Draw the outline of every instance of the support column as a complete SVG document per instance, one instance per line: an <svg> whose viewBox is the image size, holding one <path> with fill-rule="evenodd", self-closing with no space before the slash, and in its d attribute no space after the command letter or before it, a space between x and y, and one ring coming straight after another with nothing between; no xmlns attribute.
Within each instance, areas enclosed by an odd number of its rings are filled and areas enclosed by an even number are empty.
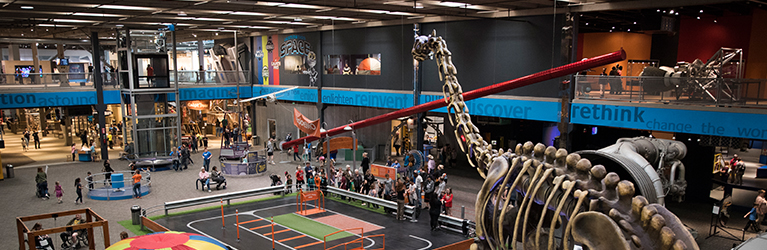
<svg viewBox="0 0 767 250"><path fill-rule="evenodd" d="M560 101L561 105L560 120L557 125L560 135L556 140L555 147L564 148L568 150L572 150L571 146L570 133L572 130L572 125L569 118L570 110L570 105L574 95L576 77L571 75L564 80L569 80L570 84L561 84L561 92ZM575 39L578 33L578 25L573 25L578 23L578 16L568 11L564 15L565 20L563 25L560 51L562 64L568 64L574 61L577 51L577 39Z"/></svg>
<svg viewBox="0 0 767 250"><path fill-rule="evenodd" d="M421 69L418 61L413 58L413 106L416 106L420 104L420 96L422 88L420 79L421 75ZM424 149L423 145L424 141L424 132L425 127L423 123L426 113L418 113L415 122L416 128L415 137L415 148L422 153ZM414 32L415 36L418 36L420 27L420 25L416 23L414 26ZM428 157L425 154L424 157Z"/></svg>
<svg viewBox="0 0 767 250"><path fill-rule="evenodd" d="M199 80L197 81L201 84L205 84L204 61L204 47L203 40L201 39L197 41L198 59L199 66L198 69L194 69L194 70L198 70L198 74L197 76Z"/></svg>
<svg viewBox="0 0 767 250"><path fill-rule="evenodd" d="M65 140L65 146L71 146L73 143L73 139L71 135L72 125L72 118L70 118L68 112L68 108L64 107L66 108L62 108L62 113L61 117L64 121L62 132L64 136Z"/></svg>
<svg viewBox="0 0 767 250"><path fill-rule="evenodd" d="M8 45L9 60L14 61L19 61L20 59L19 49L18 44L12 44Z"/></svg>
<svg viewBox="0 0 767 250"><path fill-rule="evenodd" d="M33 61L33 72L40 73L40 64L38 54L38 50L37 43L32 43L31 45ZM43 80L40 78L35 76L40 75L38 74L31 74L30 72L30 76L31 82L33 84L37 83L37 80Z"/></svg>
<svg viewBox="0 0 767 250"><path fill-rule="evenodd" d="M92 32L91 37L93 64L93 72L92 70L94 84L96 89L97 104L96 109L98 117L99 131L98 131L101 141L101 157L104 161L109 159L108 148L106 121L105 114L106 106L104 102L103 85L101 74L101 55L102 51L99 44L98 32Z"/></svg>

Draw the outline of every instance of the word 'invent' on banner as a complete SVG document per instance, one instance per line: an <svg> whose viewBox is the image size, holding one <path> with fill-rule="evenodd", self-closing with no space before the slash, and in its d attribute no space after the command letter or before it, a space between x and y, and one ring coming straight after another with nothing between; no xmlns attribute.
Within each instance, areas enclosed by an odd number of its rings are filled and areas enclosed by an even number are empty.
<svg viewBox="0 0 767 250"><path fill-rule="evenodd" d="M308 135L320 138L320 121L319 119L312 121L307 118L303 115L296 109L294 107L294 125L302 131Z"/></svg>

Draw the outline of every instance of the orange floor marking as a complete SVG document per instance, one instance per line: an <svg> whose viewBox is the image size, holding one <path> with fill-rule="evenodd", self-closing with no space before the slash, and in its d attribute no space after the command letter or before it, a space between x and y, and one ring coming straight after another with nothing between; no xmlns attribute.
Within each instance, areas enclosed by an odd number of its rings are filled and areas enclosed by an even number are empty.
<svg viewBox="0 0 767 250"><path fill-rule="evenodd" d="M377 230L384 228L364 221L343 215L336 214L334 215L325 216L313 219L316 221L323 223L327 225L341 229L354 228L363 228L365 235L368 235L368 233ZM351 231L351 233L359 234L359 230Z"/></svg>
<svg viewBox="0 0 767 250"><path fill-rule="evenodd" d="M277 234L283 232L289 231L292 229L286 229L282 230L273 232L275 234ZM264 234L264 236L269 236L273 234L271 233L268 233Z"/></svg>
<svg viewBox="0 0 767 250"><path fill-rule="evenodd" d="M302 235L304 234L300 235L297 236L284 239L278 240L278 242L283 242L299 238L306 237L306 235Z"/></svg>
<svg viewBox="0 0 767 250"><path fill-rule="evenodd" d="M267 225L260 226L252 228L249 229L251 230L255 230L271 226L271 224L267 224Z"/></svg>
<svg viewBox="0 0 767 250"><path fill-rule="evenodd" d="M295 247L294 248L294 249L298 249L311 246L318 244L323 243L323 241L318 241L316 242L315 242L299 246Z"/></svg>
<svg viewBox="0 0 767 250"><path fill-rule="evenodd" d="M260 221L264 219L256 219L254 220L242 222L239 223L239 225L250 223Z"/></svg>

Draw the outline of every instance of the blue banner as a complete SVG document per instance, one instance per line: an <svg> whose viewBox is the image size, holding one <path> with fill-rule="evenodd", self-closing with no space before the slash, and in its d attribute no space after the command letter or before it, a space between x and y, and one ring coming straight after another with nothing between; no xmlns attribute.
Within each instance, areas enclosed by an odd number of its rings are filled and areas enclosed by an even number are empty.
<svg viewBox="0 0 767 250"><path fill-rule="evenodd" d="M593 104L573 103L571 110L571 122L576 124L593 125L649 130L719 136L767 140L767 128L763 125L767 118L767 114L742 113L692 110L680 109L625 106Z"/></svg>
<svg viewBox="0 0 767 250"><path fill-rule="evenodd" d="M480 98L466 102L471 115L491 116L504 118L523 119L555 122L559 121L560 106L559 102L551 101L538 101L490 98ZM326 89L322 91L322 103L332 104L394 109L402 109L412 107L412 94L399 93L341 90ZM299 88L276 95L278 100L309 102L317 102L317 91L313 89ZM254 86L254 96L272 93L285 89L280 87ZM421 103L443 99L442 95L421 95ZM430 111L435 112L446 113L448 108L439 108Z"/></svg>
<svg viewBox="0 0 767 250"><path fill-rule="evenodd" d="M95 105L97 102L96 91L74 91L72 92L48 92L26 93L14 93L0 94L0 108L22 108L45 107L71 106L84 105ZM104 100L106 104L120 104L119 91L115 90L111 90L109 91L104 91Z"/></svg>

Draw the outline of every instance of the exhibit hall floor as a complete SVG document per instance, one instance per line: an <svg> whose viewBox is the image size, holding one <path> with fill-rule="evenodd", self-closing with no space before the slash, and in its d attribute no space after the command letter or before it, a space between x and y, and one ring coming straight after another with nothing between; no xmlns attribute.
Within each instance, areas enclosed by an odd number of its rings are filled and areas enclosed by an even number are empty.
<svg viewBox="0 0 767 250"><path fill-rule="evenodd" d="M15 178L0 180L0 201L0 210L5 211L0 218L8 226L0 227L0 242L10 242L13 247L17 243L16 229L11 222L17 217L89 207L105 218L110 221L110 242L118 242L119 233L127 230L116 222L130 219L130 206L138 205L144 208L160 205L165 202L245 190L269 186L271 182L267 176L272 173L282 176L285 171L294 172L298 162L287 161L287 154L279 153L275 155L275 165L268 165L267 175L242 178L227 178L228 188L224 190L215 190L211 193L195 190L194 185L199 169L202 165L201 153L191 155L196 161L188 170L180 172L170 171L152 172L152 192L141 199L133 199L114 201L97 201L84 197L84 204L75 206L74 201L76 197L73 186L75 178L84 178L88 171L95 173L101 172L103 162L66 162L64 158L68 152L68 147L55 145L51 144L43 144L43 150L54 150L48 153L30 152L38 155L24 157L39 161L19 164L15 171ZM698 233L698 242L702 249L723 249L732 247L737 241L714 237L706 239L712 207L712 202L695 202L689 201L682 203L670 203L666 206L681 218L683 223L695 229ZM454 216L460 216L460 206L466 206L466 218L472 219L474 215L473 206L477 193L483 181L472 168L446 168L449 178L448 186L453 187L455 195L454 208ZM57 204L55 198L44 201L34 196L36 166L44 166L46 163L50 166L48 173L49 188L52 192L54 181L60 181L64 191L63 204ZM746 211L733 210L729 225L736 228L742 228L747 221L742 218ZM17 155L20 151L11 147L0 150L5 165L6 157L24 159ZM62 226L72 218L58 218L57 221L51 220L41 221L45 228ZM114 170L127 170L127 161L111 160ZM102 242L101 229L96 229L94 237L97 243ZM423 212L419 221L425 222L429 218ZM57 246L61 243L57 235L52 235ZM122 149L116 147L110 154L114 156ZM428 226L419 222L417 225L423 225L423 230L428 233ZM218 145L219 140L213 139L210 145ZM749 238L756 235L748 231L745 237ZM212 149L214 156L218 156L218 149ZM729 230L739 236L742 231ZM186 209L205 207L211 205L202 205ZM416 231L418 227L407 225ZM212 165L218 165L214 159ZM101 245L97 244L97 249L101 249ZM389 219L395 220L390 214ZM255 147L256 151L262 147Z"/></svg>

